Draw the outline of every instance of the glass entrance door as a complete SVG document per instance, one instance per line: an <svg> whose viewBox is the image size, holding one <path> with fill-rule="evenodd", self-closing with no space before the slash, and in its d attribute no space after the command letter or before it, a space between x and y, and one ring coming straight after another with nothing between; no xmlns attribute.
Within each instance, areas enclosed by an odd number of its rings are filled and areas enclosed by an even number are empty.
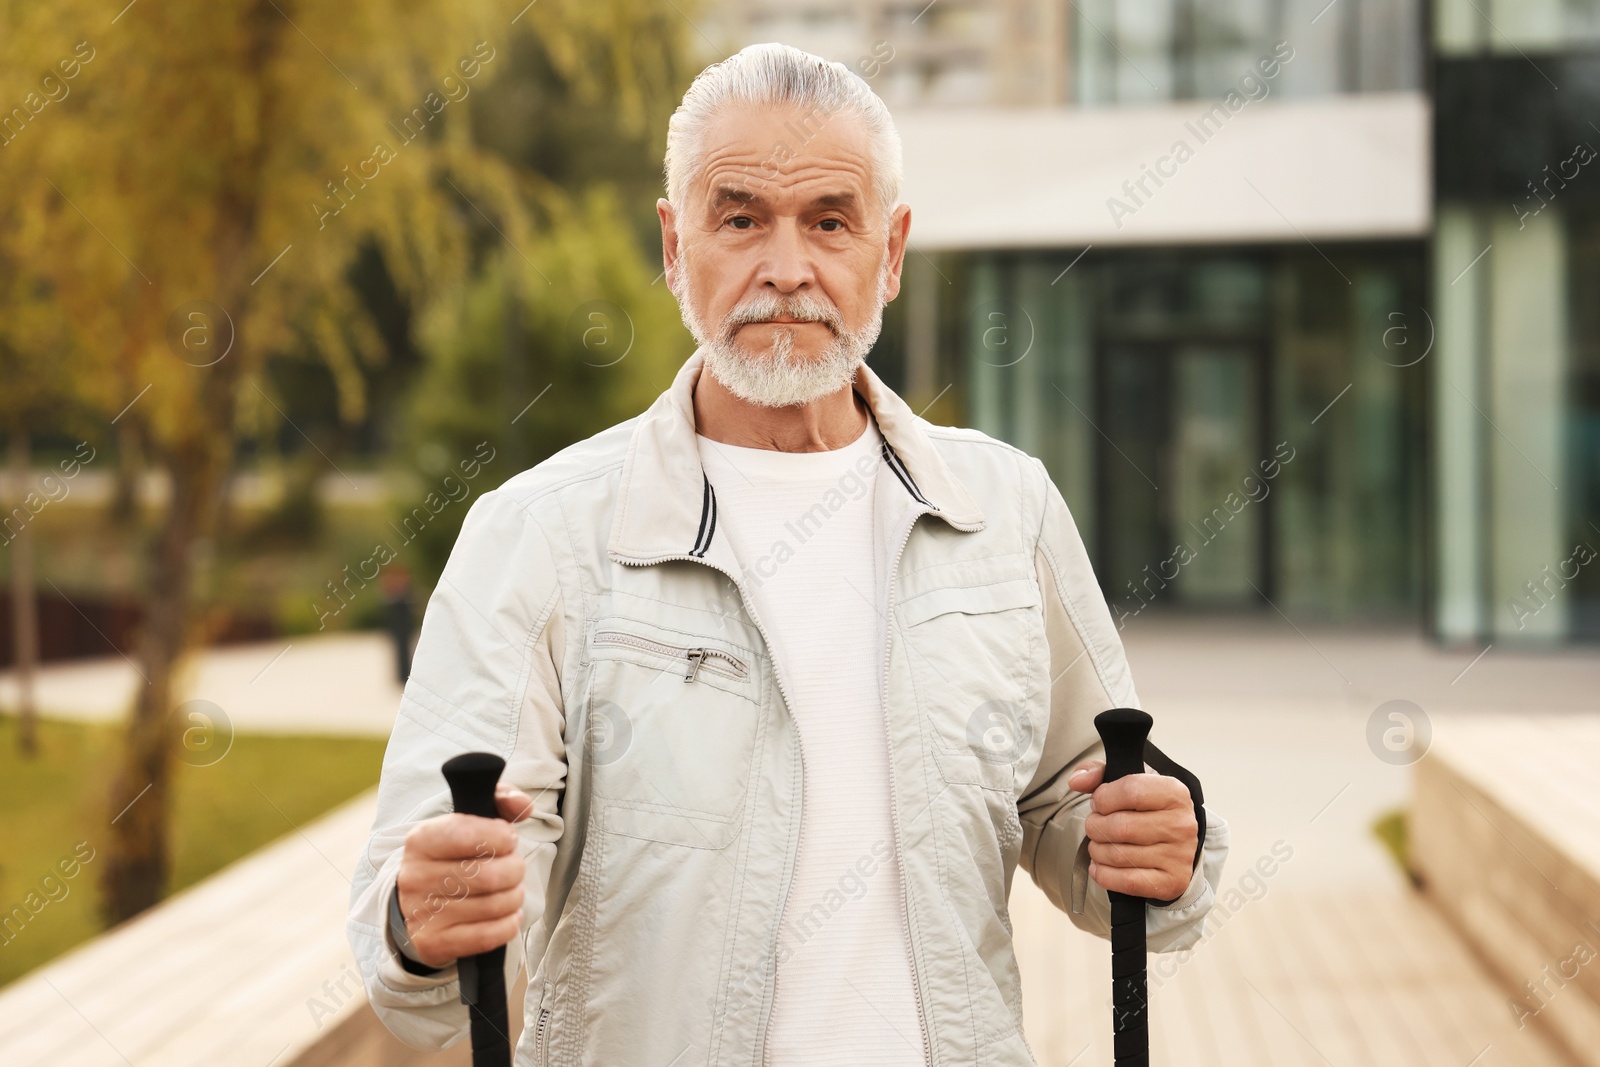
<svg viewBox="0 0 1600 1067"><path fill-rule="evenodd" d="M1098 563L1109 600L1129 614L1153 605L1221 607L1253 605L1266 591L1267 500L1257 463L1266 457L1262 409L1265 361L1261 348L1250 343L1110 342L1102 346L1100 366L1102 433L1098 459Z"/></svg>

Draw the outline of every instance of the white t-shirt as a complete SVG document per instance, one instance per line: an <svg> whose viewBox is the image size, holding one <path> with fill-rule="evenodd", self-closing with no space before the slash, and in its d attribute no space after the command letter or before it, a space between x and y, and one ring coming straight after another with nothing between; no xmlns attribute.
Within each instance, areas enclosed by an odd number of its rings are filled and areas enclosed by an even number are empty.
<svg viewBox="0 0 1600 1067"><path fill-rule="evenodd" d="M881 461L881 435L872 416L859 438L838 450L796 453L727 445L697 434L702 465L717 497L719 530L727 532L755 613L768 633L801 739L804 762L801 839L783 921L769 1047L774 1067L918 1067L925 1062L905 932L900 877L890 818L887 737L880 689L881 621L876 601L873 487Z"/></svg>

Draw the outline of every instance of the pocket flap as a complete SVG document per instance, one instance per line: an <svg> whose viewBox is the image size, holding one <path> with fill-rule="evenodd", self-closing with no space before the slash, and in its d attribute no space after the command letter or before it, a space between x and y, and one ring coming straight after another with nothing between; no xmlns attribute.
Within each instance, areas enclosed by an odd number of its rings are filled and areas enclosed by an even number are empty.
<svg viewBox="0 0 1600 1067"><path fill-rule="evenodd" d="M607 801L601 811L601 826L606 831L626 836L696 848L723 849L734 840L739 830L739 820L723 820L710 815L681 810L651 809Z"/></svg>
<svg viewBox="0 0 1600 1067"><path fill-rule="evenodd" d="M1040 601L1037 585L1031 578L1017 578L988 584L937 588L908 599L899 606L905 625L911 626L949 612L977 614L1038 605Z"/></svg>
<svg viewBox="0 0 1600 1067"><path fill-rule="evenodd" d="M944 781L954 784L969 784L996 790L1015 791L1013 764L984 759L968 751L934 748L935 762Z"/></svg>

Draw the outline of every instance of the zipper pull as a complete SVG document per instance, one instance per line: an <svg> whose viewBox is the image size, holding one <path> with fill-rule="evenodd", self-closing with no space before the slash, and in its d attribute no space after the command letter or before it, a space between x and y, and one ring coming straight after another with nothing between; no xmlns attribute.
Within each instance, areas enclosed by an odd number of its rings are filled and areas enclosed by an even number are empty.
<svg viewBox="0 0 1600 1067"><path fill-rule="evenodd" d="M686 651L687 669L684 679L686 683L693 682L706 654L706 648L691 648Z"/></svg>

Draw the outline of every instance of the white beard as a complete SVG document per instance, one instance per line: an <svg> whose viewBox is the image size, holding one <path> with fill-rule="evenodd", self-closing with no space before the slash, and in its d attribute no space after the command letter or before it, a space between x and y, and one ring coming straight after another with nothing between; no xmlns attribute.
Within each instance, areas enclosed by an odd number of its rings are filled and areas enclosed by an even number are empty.
<svg viewBox="0 0 1600 1067"><path fill-rule="evenodd" d="M875 307L865 323L855 331L845 330L838 308L822 296L801 292L786 296L764 292L733 307L713 335L690 307L687 263L681 261L674 291L684 322L702 350L704 367L724 388L745 402L768 407L785 407L805 404L852 384L858 366L864 362L881 329L883 310L887 302L888 255L886 250L875 280ZM794 329L775 326L772 343L763 351L749 352L734 339L741 325L768 320L779 315L826 325L834 337L818 359L797 358L794 349Z"/></svg>

